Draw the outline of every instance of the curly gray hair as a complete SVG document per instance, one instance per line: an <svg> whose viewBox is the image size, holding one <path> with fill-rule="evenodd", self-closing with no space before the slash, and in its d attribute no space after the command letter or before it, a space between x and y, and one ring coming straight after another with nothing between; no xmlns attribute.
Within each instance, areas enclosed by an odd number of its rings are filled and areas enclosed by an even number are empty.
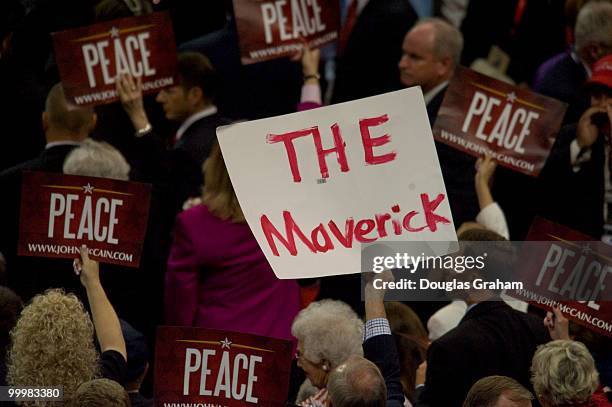
<svg viewBox="0 0 612 407"><path fill-rule="evenodd" d="M88 176L128 181L129 177L130 167L123 155L115 148L106 142L99 142L87 138L80 146L71 151L65 160L62 171L66 174Z"/></svg>
<svg viewBox="0 0 612 407"><path fill-rule="evenodd" d="M552 406L560 406L568 404L581 403L589 399L599 384L598 374L593 358L585 345L577 341L565 340L556 340L543 345L539 346L533 358L531 369L534 389L539 399L548 401Z"/></svg>
<svg viewBox="0 0 612 407"><path fill-rule="evenodd" d="M363 322L351 308L344 302L333 300L323 300L312 303L297 315L292 326L292 333L304 346L304 357L314 363L318 363L322 360L328 360L331 368L335 368L346 360L350 356L354 355L363 356L362 346L364 326Z"/></svg>

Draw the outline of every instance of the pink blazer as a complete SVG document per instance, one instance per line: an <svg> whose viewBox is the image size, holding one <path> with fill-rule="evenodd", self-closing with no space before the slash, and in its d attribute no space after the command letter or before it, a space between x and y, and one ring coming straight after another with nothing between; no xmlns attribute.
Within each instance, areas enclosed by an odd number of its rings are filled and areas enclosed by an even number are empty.
<svg viewBox="0 0 612 407"><path fill-rule="evenodd" d="M174 232L174 238L168 263L165 290L165 305L166 323L170 325L195 326L236 331L286 339L293 339L290 332L292 322L299 309L299 288L295 280L281 280L277 279L247 224L224 221L211 214L203 204L180 213L177 217Z"/></svg>

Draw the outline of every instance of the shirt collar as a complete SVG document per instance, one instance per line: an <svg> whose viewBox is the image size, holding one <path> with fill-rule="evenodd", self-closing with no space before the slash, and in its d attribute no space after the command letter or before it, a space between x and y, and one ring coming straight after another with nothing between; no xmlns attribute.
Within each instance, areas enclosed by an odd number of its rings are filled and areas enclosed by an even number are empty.
<svg viewBox="0 0 612 407"><path fill-rule="evenodd" d="M433 98L443 89L448 85L449 81L448 80L441 83L426 93L424 95L425 102L426 104L430 103Z"/></svg>
<svg viewBox="0 0 612 407"><path fill-rule="evenodd" d="M49 149L58 146L65 146L63 145L70 146L80 146L81 143L80 142L70 141L53 141L55 142L50 142L46 144L45 149Z"/></svg>
<svg viewBox="0 0 612 407"><path fill-rule="evenodd" d="M470 305L469 305L466 310L464 315L466 315L475 307L480 303L474 303Z"/></svg>
<svg viewBox="0 0 612 407"><path fill-rule="evenodd" d="M180 140L183 135L190 126L197 121L203 118L216 114L218 110L216 106L212 105L211 106L193 114L185 120L179 128L176 134L176 141Z"/></svg>
<svg viewBox="0 0 612 407"><path fill-rule="evenodd" d="M571 51L570 55L575 62L581 64L585 70L587 74L587 78L591 78L592 74L592 70L591 69L580 57L575 51Z"/></svg>

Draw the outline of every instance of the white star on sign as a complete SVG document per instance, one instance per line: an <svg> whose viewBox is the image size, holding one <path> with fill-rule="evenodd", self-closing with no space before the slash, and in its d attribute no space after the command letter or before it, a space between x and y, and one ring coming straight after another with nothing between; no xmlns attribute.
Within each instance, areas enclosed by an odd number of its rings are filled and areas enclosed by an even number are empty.
<svg viewBox="0 0 612 407"><path fill-rule="evenodd" d="M111 38L119 37L119 29L115 28L117 27L112 27L110 31L110 34Z"/></svg>
<svg viewBox="0 0 612 407"><path fill-rule="evenodd" d="M230 349L230 345L233 343L226 337L223 341L220 341L221 347L223 349L225 348Z"/></svg>
<svg viewBox="0 0 612 407"><path fill-rule="evenodd" d="M512 92L508 94L506 98L507 102L512 103L514 103L517 98L517 97L515 93L516 92Z"/></svg>
<svg viewBox="0 0 612 407"><path fill-rule="evenodd" d="M589 244L587 243L583 246L582 251L582 253L586 255L590 255L593 251Z"/></svg>
<svg viewBox="0 0 612 407"><path fill-rule="evenodd" d="M87 193L92 194L92 193L95 188L88 183L86 186L82 186L83 190L84 188L84 193L87 194Z"/></svg>

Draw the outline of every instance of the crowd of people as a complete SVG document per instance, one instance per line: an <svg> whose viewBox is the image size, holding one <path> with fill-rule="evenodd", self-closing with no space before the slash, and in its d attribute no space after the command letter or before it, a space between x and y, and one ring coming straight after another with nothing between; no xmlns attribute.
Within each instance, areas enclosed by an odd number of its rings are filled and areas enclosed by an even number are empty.
<svg viewBox="0 0 612 407"><path fill-rule="evenodd" d="M610 151L612 111L612 1L599 0L341 0L340 40L319 50L305 47L298 55L242 66L232 2L227 0L193 2L134 0L1 0L0 5L0 116L6 145L0 152L0 386L63 386L63 402L26 402L22 405L154 406L152 376L156 326L165 325L212 328L290 340L296 349L287 403L300 406L561 407L611 407L612 340L569 322L557 307L545 315L520 302L503 299L495 291L473 293L452 302L385 302L384 291L367 284L362 295L360 275L297 280L278 280L247 224L216 138L216 128L233 122L270 117L420 85L432 127L455 69L460 64L569 104L563 125L541 174L535 179L498 166L490 156L475 158L437 141L435 145L459 241L489 241L497 245L524 239L536 214L612 245L612 189ZM136 181L152 184L149 218L138 269L94 262L84 244L75 260L17 256L22 173L27 170ZM124 73L115 79L119 102L93 107L76 106L67 99L59 77L51 43L51 32L168 9L172 17L177 47L178 84L144 97L141 79ZM393 274L385 271L382 277L391 282ZM401 184L401 175L386 181Z"/></svg>

